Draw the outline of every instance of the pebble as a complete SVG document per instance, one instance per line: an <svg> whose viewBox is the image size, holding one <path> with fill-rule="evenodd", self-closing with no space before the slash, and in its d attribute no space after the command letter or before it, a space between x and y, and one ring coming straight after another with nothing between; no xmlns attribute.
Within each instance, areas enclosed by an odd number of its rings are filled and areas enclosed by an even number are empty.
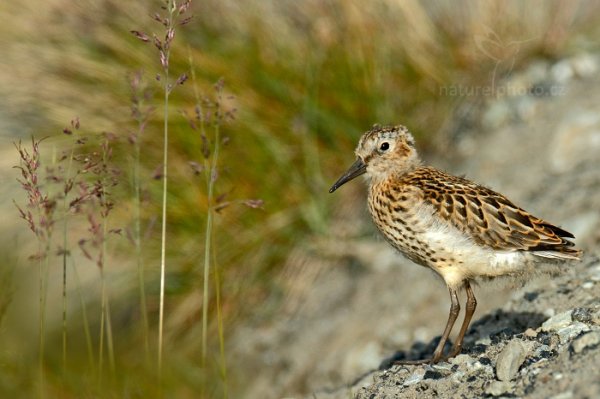
<svg viewBox="0 0 600 399"><path fill-rule="evenodd" d="M598 63L595 57L589 54L581 54L571 59L571 64L574 72L578 77L585 78L593 75L597 72L598 68Z"/></svg>
<svg viewBox="0 0 600 399"><path fill-rule="evenodd" d="M544 352L549 352L553 349L548 345L541 344L536 350L535 349L534 356L539 357L544 357L540 355Z"/></svg>
<svg viewBox="0 0 600 399"><path fill-rule="evenodd" d="M578 336L583 332L589 331L590 327L586 324L581 322L575 322L571 324L558 330L557 333L559 336L561 344L564 344L572 340Z"/></svg>
<svg viewBox="0 0 600 399"><path fill-rule="evenodd" d="M591 322L597 325L600 325L600 306L593 311L591 313Z"/></svg>
<svg viewBox="0 0 600 399"><path fill-rule="evenodd" d="M466 354L459 354L459 355L455 357L450 359L450 363L457 365L462 365L471 366L475 361L475 359L470 356Z"/></svg>
<svg viewBox="0 0 600 399"><path fill-rule="evenodd" d="M549 332L550 331L557 331L562 328L568 326L572 321L572 310L568 310L568 311L557 314L551 317L544 322L541 326L541 330Z"/></svg>
<svg viewBox="0 0 600 399"><path fill-rule="evenodd" d="M486 128L490 129L494 129L502 126L506 124L512 117L510 108L506 101L497 100L490 105L484 113L482 119L482 123Z"/></svg>
<svg viewBox="0 0 600 399"><path fill-rule="evenodd" d="M486 357L483 356L478 359L478 362L484 366L490 366L491 364L491 359L490 359L487 357Z"/></svg>
<svg viewBox="0 0 600 399"><path fill-rule="evenodd" d="M546 79L548 74L549 64L546 60L537 60L532 62L525 72L527 82L530 84L535 84L542 81Z"/></svg>
<svg viewBox="0 0 600 399"><path fill-rule="evenodd" d="M591 322L592 318L591 309L589 308L585 308L579 307L581 308L576 308L573 310L572 317L573 320L585 323L590 322Z"/></svg>
<svg viewBox="0 0 600 399"><path fill-rule="evenodd" d="M414 371L413 374L406 379L403 384L404 386L408 386L413 385L423 380L425 374L425 370L421 368Z"/></svg>
<svg viewBox="0 0 600 399"><path fill-rule="evenodd" d="M499 396L504 394L510 391L512 391L513 386L510 382L506 381L492 381L485 389L485 393L489 395L495 396Z"/></svg>
<svg viewBox="0 0 600 399"><path fill-rule="evenodd" d="M593 271L593 273L590 278L592 281L596 282L600 281L600 267L596 266Z"/></svg>
<svg viewBox="0 0 600 399"><path fill-rule="evenodd" d="M518 340L511 340L504 348L497 358L496 367L496 376L501 381L510 381L515 377L519 369L526 357L526 353L524 345Z"/></svg>
<svg viewBox="0 0 600 399"><path fill-rule="evenodd" d="M593 331L585 334L574 340L571 346L574 353L581 353L584 349L600 344L600 331Z"/></svg>
<svg viewBox="0 0 600 399"><path fill-rule="evenodd" d="M573 392L571 391L567 391L560 393L549 398L552 399L569 399L573 398Z"/></svg>
<svg viewBox="0 0 600 399"><path fill-rule="evenodd" d="M534 338L537 337L538 333L533 329L532 328L528 328L524 333L525 336L530 338Z"/></svg>
<svg viewBox="0 0 600 399"><path fill-rule="evenodd" d="M432 379L436 380L444 378L447 373L443 373L439 371L433 370L427 370L424 375L423 378L424 379Z"/></svg>
<svg viewBox="0 0 600 399"><path fill-rule="evenodd" d="M452 382L457 385L461 385L464 384L465 380L465 373L460 371L457 371L450 376Z"/></svg>
<svg viewBox="0 0 600 399"><path fill-rule="evenodd" d="M561 83L565 83L571 79L575 74L570 61L571 60L565 59L558 62L551 67L550 72L552 77L556 82Z"/></svg>
<svg viewBox="0 0 600 399"><path fill-rule="evenodd" d="M586 282L582 284L582 288L586 289L590 289L594 287L594 283L590 281L589 281L587 282Z"/></svg>
<svg viewBox="0 0 600 399"><path fill-rule="evenodd" d="M529 96L523 96L517 100L517 113L521 121L529 121L533 119L536 115L540 107L538 102L533 99Z"/></svg>
<svg viewBox="0 0 600 399"><path fill-rule="evenodd" d="M452 371L452 366L450 363L446 362L441 362L431 366L431 368L435 371L442 371L447 373L451 373Z"/></svg>

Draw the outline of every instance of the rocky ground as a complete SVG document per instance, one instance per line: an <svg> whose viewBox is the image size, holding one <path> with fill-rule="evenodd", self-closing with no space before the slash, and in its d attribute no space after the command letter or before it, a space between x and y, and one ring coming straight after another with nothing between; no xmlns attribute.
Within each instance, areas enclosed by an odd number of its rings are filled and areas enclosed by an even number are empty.
<svg viewBox="0 0 600 399"><path fill-rule="evenodd" d="M580 55L554 63L536 63L503 83L513 88L498 98L487 99L477 129L461 129L444 143L450 162L433 158L429 163L484 184L503 193L527 210L574 233L586 257L557 278L533 281L523 288L476 287L479 306L465 340L466 348L462 355L434 366L392 366L393 358L430 356L447 318L449 299L445 285L430 272L398 256L378 237L368 219L364 203L364 184L349 184L337 192L336 223L329 238L300 246L287 260L281 282L289 287L282 306L238 329L232 341L231 352L244 372L247 398L309 397L314 398L478 397L493 396L566 399L600 397L600 177L600 78L595 76L600 67L598 56Z"/></svg>
<svg viewBox="0 0 600 399"><path fill-rule="evenodd" d="M535 398L600 398L600 381L598 369L600 362L600 304L597 297L600 287L600 258L589 255L582 264L543 289L523 293L503 307L486 314L474 323L469 333L469 341L465 352L449 361L430 366L397 366L384 362L381 370L367 375L359 381L346 388L330 394L316 394L320 398L347 398L350 394L357 398L406 398L431 397L476 398L488 396L528 397ZM409 353L400 352L395 358L422 358L430 355L436 343L436 339L427 345L415 345Z"/></svg>

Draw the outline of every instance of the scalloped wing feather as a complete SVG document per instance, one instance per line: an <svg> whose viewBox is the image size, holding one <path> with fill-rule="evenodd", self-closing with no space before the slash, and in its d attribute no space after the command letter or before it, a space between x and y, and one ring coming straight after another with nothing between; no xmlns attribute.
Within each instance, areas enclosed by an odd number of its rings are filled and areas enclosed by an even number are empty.
<svg viewBox="0 0 600 399"><path fill-rule="evenodd" d="M519 251L528 251L537 256L560 259L579 259L581 252L573 247L574 243L568 238L574 238L572 234L530 214L517 206L500 194L463 178L450 175L433 168L423 167L413 172L410 177L410 183L420 188L425 200L432 204L437 210L442 218L447 220L460 230L469 234L475 242L498 250Z"/></svg>

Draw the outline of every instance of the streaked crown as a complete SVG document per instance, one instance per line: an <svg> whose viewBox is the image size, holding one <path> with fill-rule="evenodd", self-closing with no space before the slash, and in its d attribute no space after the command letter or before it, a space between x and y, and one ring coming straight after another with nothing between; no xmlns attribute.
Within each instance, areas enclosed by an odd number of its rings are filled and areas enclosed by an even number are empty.
<svg viewBox="0 0 600 399"><path fill-rule="evenodd" d="M390 173L405 173L420 164L413 137L405 126L384 126L374 125L372 129L366 132L361 138L355 151L356 156L366 164L366 173L373 179L377 179L386 176Z"/></svg>
<svg viewBox="0 0 600 399"><path fill-rule="evenodd" d="M332 193L347 182L365 173L372 181L381 181L393 175L401 175L417 167L420 163L414 144L414 139L405 126L384 126L374 125L371 130L367 131L361 138L355 152L357 159L343 175L334 183L328 192Z"/></svg>

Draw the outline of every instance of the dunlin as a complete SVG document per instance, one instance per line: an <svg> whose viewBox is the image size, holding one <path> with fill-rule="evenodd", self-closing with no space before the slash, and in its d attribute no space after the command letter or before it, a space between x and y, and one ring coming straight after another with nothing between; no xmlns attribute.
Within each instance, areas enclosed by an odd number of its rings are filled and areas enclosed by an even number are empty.
<svg viewBox="0 0 600 399"><path fill-rule="evenodd" d="M431 358L403 363L433 363L458 355L477 304L471 284L506 277L525 280L535 274L554 273L559 265L579 258L582 252L574 248L572 234L531 214L514 204L504 196L486 187L422 164L416 151L413 137L404 126L375 126L362 136L356 149L356 161L329 190L333 192L347 182L363 174L367 176L369 183L368 207L375 224L388 242L400 252L417 264L430 268L442 277L449 289L451 304L448 320L440 341ZM456 340L449 353L445 356L443 351L460 310L458 291L465 289L467 298L465 316Z"/></svg>

